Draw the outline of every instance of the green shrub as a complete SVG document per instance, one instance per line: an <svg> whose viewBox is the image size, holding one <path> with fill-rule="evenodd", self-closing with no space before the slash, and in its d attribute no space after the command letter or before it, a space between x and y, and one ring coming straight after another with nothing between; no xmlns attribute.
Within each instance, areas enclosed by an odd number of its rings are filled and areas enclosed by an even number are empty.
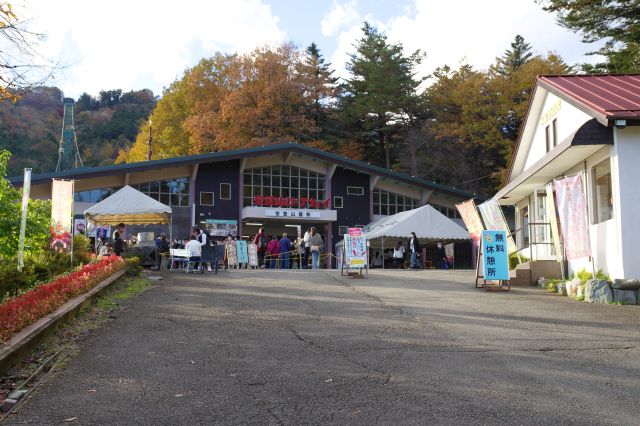
<svg viewBox="0 0 640 426"><path fill-rule="evenodd" d="M83 235L78 234L73 236L73 261L74 267L90 263L91 246L90 239Z"/></svg>
<svg viewBox="0 0 640 426"><path fill-rule="evenodd" d="M529 260L526 256L520 255L520 260L516 252L509 254L509 266L510 270L511 270L515 269L518 264L528 262ZM520 261L521 258L521 263Z"/></svg>

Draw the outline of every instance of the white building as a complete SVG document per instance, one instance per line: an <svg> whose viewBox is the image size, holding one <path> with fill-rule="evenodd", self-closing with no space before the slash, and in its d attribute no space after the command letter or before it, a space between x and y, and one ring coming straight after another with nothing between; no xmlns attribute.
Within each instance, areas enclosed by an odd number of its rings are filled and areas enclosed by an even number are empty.
<svg viewBox="0 0 640 426"><path fill-rule="evenodd" d="M579 173L583 175L592 256L566 262L569 272L585 269L590 272L593 264L613 278L640 278L640 253L638 242L640 235L640 75L567 75L563 76L541 76L537 78L526 118L511 162L507 185L494 196L503 205L513 205L516 209L516 244L533 261L549 261L555 259L550 228L550 213L547 209L546 194L554 179Z"/></svg>

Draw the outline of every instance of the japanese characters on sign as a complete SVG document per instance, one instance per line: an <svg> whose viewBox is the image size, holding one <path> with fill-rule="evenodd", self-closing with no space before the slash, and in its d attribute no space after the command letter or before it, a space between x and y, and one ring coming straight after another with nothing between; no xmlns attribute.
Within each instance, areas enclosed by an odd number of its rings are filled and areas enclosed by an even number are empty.
<svg viewBox="0 0 640 426"><path fill-rule="evenodd" d="M344 243L345 265L349 268L365 268L367 263L367 250L366 237L362 236L352 236L348 234L344 234Z"/></svg>
<svg viewBox="0 0 640 426"><path fill-rule="evenodd" d="M507 237L505 231L482 231L482 250L484 273L485 280L503 280L505 281L510 279L509 275L507 245Z"/></svg>
<svg viewBox="0 0 640 426"><path fill-rule="evenodd" d="M348 232L350 236L360 236L362 235L362 231L361 228L348 228Z"/></svg>
<svg viewBox="0 0 640 426"><path fill-rule="evenodd" d="M265 216L270 217L279 217L302 218L320 218L320 212L311 210L282 209L265 209Z"/></svg>
<svg viewBox="0 0 640 426"><path fill-rule="evenodd" d="M253 205L255 206L295 208L303 209L307 208L312 209L326 209L330 208L330 199L322 200L317 200L313 197L309 198L284 197L266 196L253 196Z"/></svg>
<svg viewBox="0 0 640 426"><path fill-rule="evenodd" d="M247 263L249 262L248 251L247 242L243 240L238 240L236 243L237 257L238 263L241 264Z"/></svg>

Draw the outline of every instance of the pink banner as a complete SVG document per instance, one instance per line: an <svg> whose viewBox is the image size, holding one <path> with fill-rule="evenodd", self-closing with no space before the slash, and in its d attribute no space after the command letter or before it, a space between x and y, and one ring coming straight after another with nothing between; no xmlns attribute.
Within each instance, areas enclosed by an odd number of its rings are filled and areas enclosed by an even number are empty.
<svg viewBox="0 0 640 426"><path fill-rule="evenodd" d="M50 229L51 241L50 246L52 250L63 252L69 252L71 249L71 240L73 232L73 182L69 181L52 179L52 193L51 224Z"/></svg>
<svg viewBox="0 0 640 426"><path fill-rule="evenodd" d="M554 181L556 199L560 220L564 243L564 247L567 260L571 260L591 256L590 244L586 205L583 189L582 176L576 175Z"/></svg>
<svg viewBox="0 0 640 426"><path fill-rule="evenodd" d="M478 247L480 243L482 231L484 230L484 227L477 211L473 200L470 200L456 205L457 208L473 241L475 246Z"/></svg>

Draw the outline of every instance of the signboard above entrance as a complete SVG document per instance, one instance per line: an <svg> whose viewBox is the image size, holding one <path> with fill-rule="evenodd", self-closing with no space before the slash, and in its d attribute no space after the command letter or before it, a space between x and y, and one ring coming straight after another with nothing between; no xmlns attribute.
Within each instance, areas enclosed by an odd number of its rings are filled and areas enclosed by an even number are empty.
<svg viewBox="0 0 640 426"><path fill-rule="evenodd" d="M318 209L328 209L330 206L330 199L322 200L317 200L313 198L306 198L266 196L253 196L253 205L261 207L263 206L268 207L284 207Z"/></svg>
<svg viewBox="0 0 640 426"><path fill-rule="evenodd" d="M311 210L285 209L265 209L264 213L265 217L275 217L308 218L320 218L320 212Z"/></svg>

